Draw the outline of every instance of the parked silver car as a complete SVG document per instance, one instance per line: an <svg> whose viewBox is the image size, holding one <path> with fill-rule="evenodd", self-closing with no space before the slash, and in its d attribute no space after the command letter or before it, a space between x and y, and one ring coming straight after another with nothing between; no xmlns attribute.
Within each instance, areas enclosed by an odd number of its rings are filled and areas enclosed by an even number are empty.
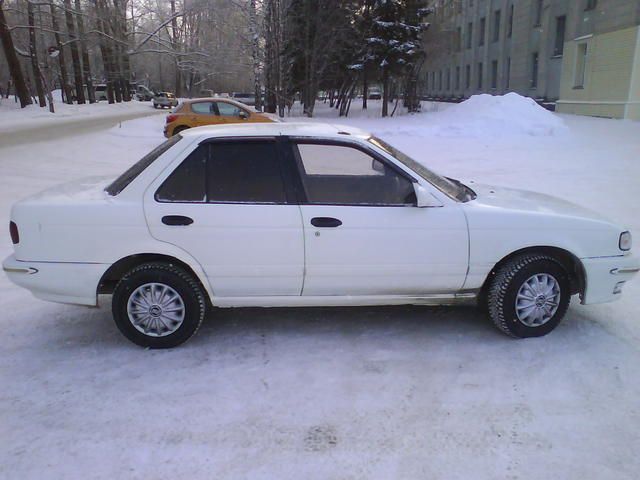
<svg viewBox="0 0 640 480"><path fill-rule="evenodd" d="M178 101L173 93L167 92L157 92L153 99L153 104L154 108L166 108L164 107L170 108L178 106Z"/></svg>

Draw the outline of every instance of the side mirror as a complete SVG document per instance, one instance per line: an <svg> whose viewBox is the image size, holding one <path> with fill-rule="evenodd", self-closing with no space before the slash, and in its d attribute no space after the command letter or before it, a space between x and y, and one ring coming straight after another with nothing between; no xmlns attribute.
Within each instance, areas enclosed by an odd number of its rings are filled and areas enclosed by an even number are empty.
<svg viewBox="0 0 640 480"><path fill-rule="evenodd" d="M418 183L414 183L414 188L416 196L417 202L416 206L420 208L433 207L442 207L443 205L437 198L424 187Z"/></svg>
<svg viewBox="0 0 640 480"><path fill-rule="evenodd" d="M374 158L372 161L371 169L375 171L384 174L386 173L386 170L384 164Z"/></svg>
<svg viewBox="0 0 640 480"><path fill-rule="evenodd" d="M239 113L238 117L244 120L248 119L249 116L247 112L241 110Z"/></svg>

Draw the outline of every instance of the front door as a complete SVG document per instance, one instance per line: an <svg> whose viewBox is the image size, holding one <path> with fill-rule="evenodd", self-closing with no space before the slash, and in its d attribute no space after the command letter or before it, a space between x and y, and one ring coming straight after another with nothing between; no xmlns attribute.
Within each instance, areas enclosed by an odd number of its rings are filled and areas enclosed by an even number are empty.
<svg viewBox="0 0 640 480"><path fill-rule="evenodd" d="M468 262L468 236L466 222L461 208L455 203L433 208L418 208L411 178L406 173L364 148L351 144L331 144L299 140L295 152L307 201L301 207L305 241L305 274L303 295L415 295L453 293L461 288L465 279Z"/></svg>
<svg viewBox="0 0 640 480"><path fill-rule="evenodd" d="M299 206L288 202L286 189L282 178L278 143L271 139L203 143L191 153L169 174L164 174L145 192L145 212L151 233L157 239L176 245L191 254L205 270L215 297L229 297L267 295L301 295L304 261L304 244Z"/></svg>

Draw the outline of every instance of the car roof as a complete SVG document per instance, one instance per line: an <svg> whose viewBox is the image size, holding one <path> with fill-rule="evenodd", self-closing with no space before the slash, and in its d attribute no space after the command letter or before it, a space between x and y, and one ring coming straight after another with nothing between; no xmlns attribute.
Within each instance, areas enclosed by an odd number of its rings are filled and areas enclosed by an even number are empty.
<svg viewBox="0 0 640 480"><path fill-rule="evenodd" d="M275 122L271 123L240 124L213 125L191 128L181 131L180 135L186 138L198 137L203 140L210 138L233 137L266 136L293 136L316 137L344 137L353 136L362 138L371 136L368 132L352 127L325 123L307 122Z"/></svg>

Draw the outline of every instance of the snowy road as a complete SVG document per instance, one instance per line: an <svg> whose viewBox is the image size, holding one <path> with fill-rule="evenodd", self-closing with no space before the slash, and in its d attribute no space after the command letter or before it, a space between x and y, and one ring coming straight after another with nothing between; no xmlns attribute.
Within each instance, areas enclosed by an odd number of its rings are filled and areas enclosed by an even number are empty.
<svg viewBox="0 0 640 480"><path fill-rule="evenodd" d="M89 133L106 129L126 121L153 115L157 115L162 112L147 109L149 110L133 112L118 112L112 115L104 117L100 116L88 118L74 118L61 124L51 123L38 124L32 128L26 128L22 125L17 125L14 131L9 127L0 132L0 148L5 148L24 144L47 141L73 136L84 135Z"/></svg>
<svg viewBox="0 0 640 480"><path fill-rule="evenodd" d="M628 285L621 302L585 307L573 303L566 320L549 337L516 341L499 334L476 309L408 307L313 309L249 309L218 311L186 346L170 351L144 351L128 343L113 326L108 303L98 310L41 302L0 276L0 479L117 479L467 479L635 479L640 468L640 280ZM569 131L553 136L509 135L489 129L470 136L442 128L437 115L426 114L389 120L350 119L346 122L367 128L444 173L465 179L530 188L561 196L606 213L640 233L638 206L640 171L640 123L563 116ZM0 225L7 225L11 201L55 183L88 175L116 174L162 139L162 118L152 116L84 136L82 143L70 138L0 149ZM11 252L9 237L1 235L0 256Z"/></svg>

